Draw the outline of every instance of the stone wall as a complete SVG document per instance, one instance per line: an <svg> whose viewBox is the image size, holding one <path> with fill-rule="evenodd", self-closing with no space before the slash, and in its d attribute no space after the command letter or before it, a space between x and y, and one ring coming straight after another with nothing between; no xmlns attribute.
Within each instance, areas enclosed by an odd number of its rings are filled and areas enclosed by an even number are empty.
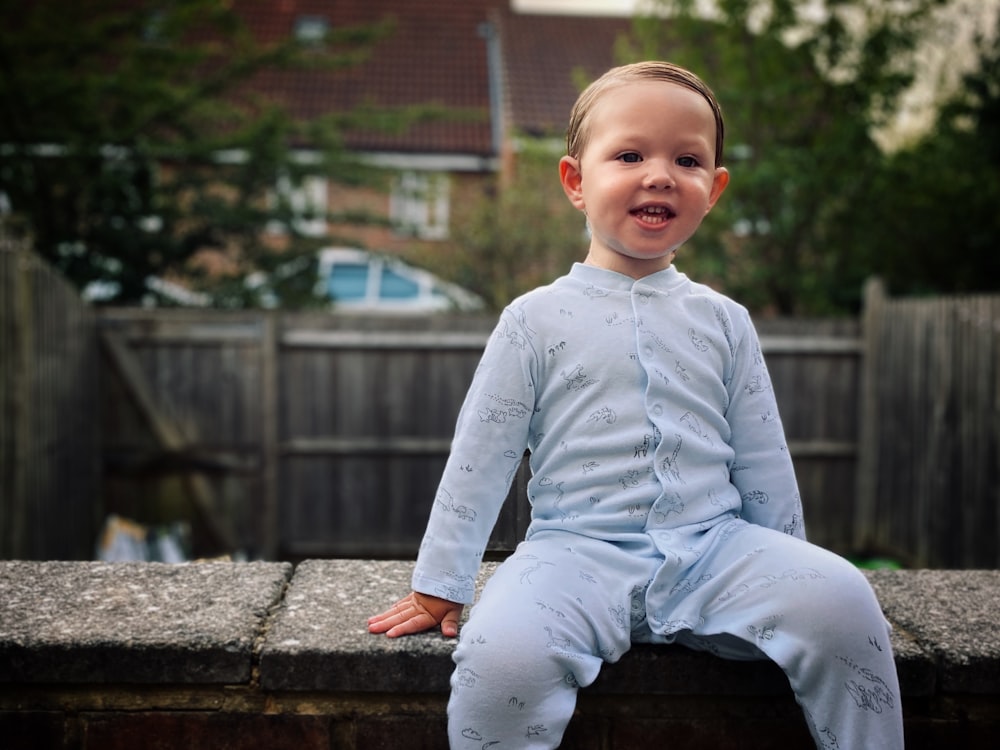
<svg viewBox="0 0 1000 750"><path fill-rule="evenodd" d="M51 562L0 562L0 746L10 749L200 749L349 750L445 748L444 729L452 641L431 633L394 640L367 634L364 619L407 593L410 562L338 560L277 563L116 564ZM770 662L729 662L678 647L636 647L582 693L563 747L589 750L653 747L758 750L812 747L806 728L782 672ZM868 575L894 628L892 639L900 672L908 748L993 748L1000 733L1000 571L876 571Z"/></svg>

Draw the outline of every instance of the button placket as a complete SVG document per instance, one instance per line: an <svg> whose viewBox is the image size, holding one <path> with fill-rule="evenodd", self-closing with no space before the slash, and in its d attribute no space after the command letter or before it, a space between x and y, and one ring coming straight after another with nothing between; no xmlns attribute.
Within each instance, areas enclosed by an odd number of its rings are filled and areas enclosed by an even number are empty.
<svg viewBox="0 0 1000 750"><path fill-rule="evenodd" d="M654 292L636 285L633 289L632 296L632 305L635 318L636 334L640 362L647 375L648 383L654 383L656 378L656 358L657 350L651 333L644 330L640 309L649 305ZM663 404L654 402L647 402L647 408L651 419L656 419L662 416L664 412Z"/></svg>

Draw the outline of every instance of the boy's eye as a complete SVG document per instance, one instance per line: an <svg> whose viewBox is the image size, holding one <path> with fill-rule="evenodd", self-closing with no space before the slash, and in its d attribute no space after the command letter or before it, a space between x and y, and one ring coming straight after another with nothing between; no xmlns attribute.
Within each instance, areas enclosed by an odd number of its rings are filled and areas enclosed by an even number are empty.
<svg viewBox="0 0 1000 750"><path fill-rule="evenodd" d="M641 156L634 152L627 152L619 155L618 159L626 163L637 163L641 161Z"/></svg>
<svg viewBox="0 0 1000 750"><path fill-rule="evenodd" d="M697 167L699 162L696 158L689 156L680 157L677 161L678 165L686 168Z"/></svg>

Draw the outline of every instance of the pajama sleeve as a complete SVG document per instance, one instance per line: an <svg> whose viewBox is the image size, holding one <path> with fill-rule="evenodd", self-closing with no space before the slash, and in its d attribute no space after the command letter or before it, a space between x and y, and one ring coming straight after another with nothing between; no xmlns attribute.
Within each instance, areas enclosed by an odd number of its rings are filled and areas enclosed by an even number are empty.
<svg viewBox="0 0 1000 750"><path fill-rule="evenodd" d="M531 418L535 408L534 355L527 337L523 334L524 318L509 308L504 313L489 340L458 417L450 454L435 497L412 580L414 590L461 603L471 603L473 596L475 578L490 535L526 449Z"/></svg>
<svg viewBox="0 0 1000 750"><path fill-rule="evenodd" d="M805 539L805 530L798 487L775 397L758 338L749 316L745 314L745 329L736 346L731 376L727 384L730 399L726 414L731 430L731 446L735 453L730 469L731 482L739 489L742 500L742 515L747 521Z"/></svg>

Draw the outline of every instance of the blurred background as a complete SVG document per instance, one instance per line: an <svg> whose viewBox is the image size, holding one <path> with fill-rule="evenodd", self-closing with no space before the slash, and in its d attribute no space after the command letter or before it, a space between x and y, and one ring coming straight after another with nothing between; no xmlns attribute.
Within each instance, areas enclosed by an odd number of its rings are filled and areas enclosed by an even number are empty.
<svg viewBox="0 0 1000 750"><path fill-rule="evenodd" d="M727 124L725 163L733 177L726 196L675 262L681 270L748 305L761 332L799 473L811 539L858 560L931 567L994 567L1000 562L998 240L1000 236L1000 3L996 0L637 0L366 0L179 0L95 0L85 3L0 1L0 557L33 559L403 557L415 555L459 406L497 311L514 296L562 274L587 248L581 218L562 197L556 169L569 110L582 87L612 65L648 58L672 59L705 77L721 101ZM509 553L528 522L522 475L515 482L488 554Z"/></svg>

